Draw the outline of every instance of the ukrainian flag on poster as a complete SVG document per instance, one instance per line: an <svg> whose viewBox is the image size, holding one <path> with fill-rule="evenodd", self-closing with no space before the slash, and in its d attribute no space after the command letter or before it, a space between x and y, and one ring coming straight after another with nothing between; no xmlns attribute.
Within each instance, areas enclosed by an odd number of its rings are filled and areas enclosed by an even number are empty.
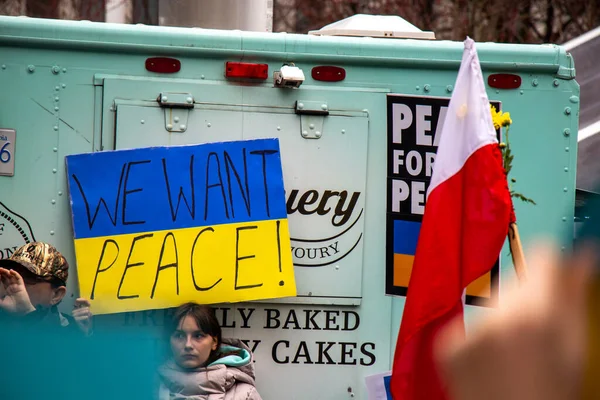
<svg viewBox="0 0 600 400"><path fill-rule="evenodd" d="M421 222L408 221L404 220L393 220L393 283L394 287L407 288L410 280L421 224ZM479 300L492 299L492 273L488 273L476 280L467 287L466 295L468 296L468 303L475 303ZM493 272L497 272L497 267L495 267Z"/></svg>
<svg viewBox="0 0 600 400"><path fill-rule="evenodd" d="M393 229L394 233L393 238L393 285L399 287L408 287L416 250L419 233L420 232L421 222L416 222L400 220L395 220L393 223Z"/></svg>
<svg viewBox="0 0 600 400"><path fill-rule="evenodd" d="M173 307L189 301L208 304L296 296L296 291L288 227L279 144L277 139L254 140L181 146L144 148L73 155L66 158L80 295L90 299L97 314Z"/></svg>

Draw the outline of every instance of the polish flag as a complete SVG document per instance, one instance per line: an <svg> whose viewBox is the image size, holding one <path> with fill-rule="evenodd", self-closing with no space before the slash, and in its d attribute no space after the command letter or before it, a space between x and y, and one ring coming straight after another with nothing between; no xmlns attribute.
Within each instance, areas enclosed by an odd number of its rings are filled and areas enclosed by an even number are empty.
<svg viewBox="0 0 600 400"><path fill-rule="evenodd" d="M514 217L511 200L502 163L502 157L491 118L490 107L474 42L467 38L460 68L443 127L432 176L427 194L426 205L395 353L391 381L393 400L435 400L448 398L439 376L433 356L433 344L436 335L443 326L455 317L463 315L462 294L469 284L489 271L497 260Z"/></svg>

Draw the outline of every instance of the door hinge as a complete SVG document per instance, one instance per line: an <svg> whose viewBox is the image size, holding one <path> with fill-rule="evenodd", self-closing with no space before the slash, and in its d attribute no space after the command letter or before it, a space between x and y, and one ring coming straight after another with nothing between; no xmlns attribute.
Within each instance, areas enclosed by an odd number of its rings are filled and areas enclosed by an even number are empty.
<svg viewBox="0 0 600 400"><path fill-rule="evenodd" d="M194 97L189 93L183 93L163 92L158 96L157 101L162 108L164 108L165 122L165 129L170 132L186 132L188 117L190 109L194 109Z"/></svg>
<svg viewBox="0 0 600 400"><path fill-rule="evenodd" d="M295 105L295 113L300 116L300 132L302 137L306 139L319 139L323 134L323 128L325 117L329 115L329 109L327 103L314 101L302 101L298 100Z"/></svg>

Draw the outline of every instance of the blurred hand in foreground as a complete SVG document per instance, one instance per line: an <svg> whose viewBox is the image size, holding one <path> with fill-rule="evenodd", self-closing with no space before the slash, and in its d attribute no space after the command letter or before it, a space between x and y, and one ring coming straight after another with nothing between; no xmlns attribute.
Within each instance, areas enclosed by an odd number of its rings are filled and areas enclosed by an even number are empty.
<svg viewBox="0 0 600 400"><path fill-rule="evenodd" d="M583 249L568 259L561 259L553 247L545 245L537 248L529 259L529 275L527 281L515 286L503 299L499 308L491 312L490 316L468 334L466 342L460 332L460 320L450 324L440 335L436 344L436 354L440 363L442 375L448 384L452 400L506 400L572 400L581 398L588 351L588 300L594 277L593 273L597 259L591 248Z"/></svg>

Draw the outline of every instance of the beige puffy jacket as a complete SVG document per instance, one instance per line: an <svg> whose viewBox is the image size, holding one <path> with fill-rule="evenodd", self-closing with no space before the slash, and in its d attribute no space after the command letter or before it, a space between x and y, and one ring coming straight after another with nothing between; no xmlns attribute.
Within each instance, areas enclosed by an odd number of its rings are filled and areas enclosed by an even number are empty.
<svg viewBox="0 0 600 400"><path fill-rule="evenodd" d="M159 370L161 385L159 393L159 400L262 400L255 387L255 377L252 353L244 343L236 339L222 339L221 352L229 355L219 359L208 366L191 371L182 370L171 360L164 364ZM238 354L230 355L231 351Z"/></svg>

